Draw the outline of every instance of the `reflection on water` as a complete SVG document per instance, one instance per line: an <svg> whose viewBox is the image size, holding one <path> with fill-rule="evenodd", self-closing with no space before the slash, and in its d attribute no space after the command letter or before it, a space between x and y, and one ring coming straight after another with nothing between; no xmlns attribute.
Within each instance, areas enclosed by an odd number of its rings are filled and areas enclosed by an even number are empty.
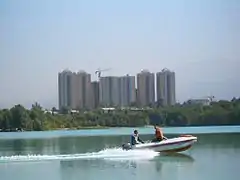
<svg viewBox="0 0 240 180"><path fill-rule="evenodd" d="M156 163L156 171L159 172L161 171L164 166L164 164L166 165L170 164L174 166L175 165L180 166L184 166L188 165L188 166L194 163L194 158L189 155L185 154L178 153L174 153L172 154L162 154L154 159L154 160Z"/></svg>
<svg viewBox="0 0 240 180"><path fill-rule="evenodd" d="M194 162L194 158L189 155L181 153L177 153L167 154L162 153L161 155L157 157L158 160L162 162L165 161L180 162L185 162L192 163Z"/></svg>
<svg viewBox="0 0 240 180"><path fill-rule="evenodd" d="M148 160L106 160L102 159L94 160L82 160L66 161L62 161L60 162L61 172L64 180L66 174L75 174L76 177L85 173L89 173L87 177L91 177L91 173L89 172L93 171L99 173L102 171L106 170L114 172L117 171L129 171L130 174L135 175L140 171L143 169L148 172L157 172L161 174L161 172L164 167L164 165L168 165L170 162L172 166L179 164L181 164L181 166L185 166L186 164L190 164L194 163L194 158L189 155L183 154L178 154L180 153L176 154L160 155L152 159Z"/></svg>
<svg viewBox="0 0 240 180"><path fill-rule="evenodd" d="M26 140L25 139L7 140L1 140L0 143L0 155L3 156L21 155L38 154L48 154L49 152L52 154L58 154L59 152L59 148L61 148L61 144L59 141L59 139L55 138L57 139L40 139L34 140L30 139Z"/></svg>

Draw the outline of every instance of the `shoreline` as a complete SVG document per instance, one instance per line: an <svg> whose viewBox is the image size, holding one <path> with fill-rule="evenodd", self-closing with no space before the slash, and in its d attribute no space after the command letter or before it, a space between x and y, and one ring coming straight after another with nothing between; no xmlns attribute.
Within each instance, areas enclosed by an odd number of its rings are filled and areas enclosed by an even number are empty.
<svg viewBox="0 0 240 180"><path fill-rule="evenodd" d="M128 128L153 128L153 125L145 125L147 126L129 127L130 126L122 127L124 126L117 127L99 126L89 126L83 127L65 128L59 128L47 129L39 131L29 130L10 130L4 131L1 129L0 128L0 133L3 132L3 133L12 132L41 132L58 131L66 131L83 130L98 130L111 129ZM200 126L159 126L162 128L201 128L216 127L239 127L239 125L202 125Z"/></svg>
<svg viewBox="0 0 240 180"><path fill-rule="evenodd" d="M93 129L91 130L98 129L108 129L112 127L97 126L85 126L87 127L82 127L66 128L56 128L50 129L40 130L44 132L44 131L48 132L46 131L51 131L66 130L89 130ZM1 129L0 128L0 133L3 132L39 132L41 131L27 130L23 130L25 129L21 130L8 130L4 131Z"/></svg>

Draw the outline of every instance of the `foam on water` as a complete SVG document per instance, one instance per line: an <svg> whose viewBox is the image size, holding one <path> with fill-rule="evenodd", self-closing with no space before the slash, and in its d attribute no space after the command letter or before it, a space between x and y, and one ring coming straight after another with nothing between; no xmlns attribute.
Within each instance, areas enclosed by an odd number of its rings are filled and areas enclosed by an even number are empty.
<svg viewBox="0 0 240 180"><path fill-rule="evenodd" d="M135 150L125 151L120 148L114 148L112 149L105 149L101 151L97 152L79 154L75 154L55 155L27 155L7 156L1 156L0 159L0 163L20 162L37 161L46 161L61 160L65 160L90 159L95 159L116 160L128 160L147 159L151 159L158 155L159 153L149 150Z"/></svg>

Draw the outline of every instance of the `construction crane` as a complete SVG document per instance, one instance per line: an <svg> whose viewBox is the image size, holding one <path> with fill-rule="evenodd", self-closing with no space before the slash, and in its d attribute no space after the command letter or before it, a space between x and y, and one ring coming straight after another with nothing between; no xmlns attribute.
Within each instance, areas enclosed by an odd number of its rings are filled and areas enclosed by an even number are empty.
<svg viewBox="0 0 240 180"><path fill-rule="evenodd" d="M98 79L100 79L101 75L101 74L103 71L107 71L111 69L112 68L109 68L105 69L97 69L95 72L96 75L97 73Z"/></svg>

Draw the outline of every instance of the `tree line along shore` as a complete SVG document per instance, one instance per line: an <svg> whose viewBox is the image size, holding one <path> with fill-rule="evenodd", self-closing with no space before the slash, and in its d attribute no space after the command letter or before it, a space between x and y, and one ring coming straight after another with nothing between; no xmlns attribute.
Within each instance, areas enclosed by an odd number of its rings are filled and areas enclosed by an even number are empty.
<svg viewBox="0 0 240 180"><path fill-rule="evenodd" d="M40 131L62 129L76 129L97 128L120 127L139 127L156 124L162 126L167 126L171 127L176 126L200 126L223 125L240 125L240 98L234 98L230 101L222 100L215 102L211 102L211 104L206 106L195 104L195 105L184 103L169 107L162 107L138 109L125 109L115 108L114 110L110 109L106 110L101 108L95 110L87 111L72 112L64 111L57 113L56 108L54 108L50 111L46 112L38 103L32 105L31 109L27 109L19 104L9 109L0 109L0 131L4 132L15 131Z"/></svg>

